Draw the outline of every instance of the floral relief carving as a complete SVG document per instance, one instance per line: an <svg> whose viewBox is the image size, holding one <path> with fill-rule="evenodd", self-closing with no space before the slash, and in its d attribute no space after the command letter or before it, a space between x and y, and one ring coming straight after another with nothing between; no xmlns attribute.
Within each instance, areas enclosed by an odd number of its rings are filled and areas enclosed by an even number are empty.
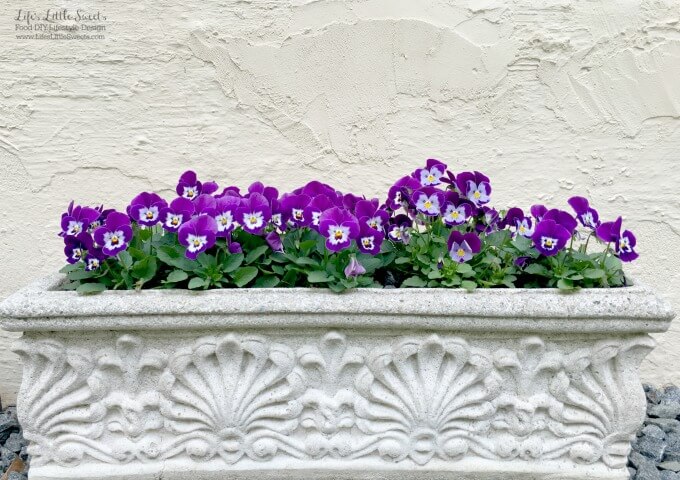
<svg viewBox="0 0 680 480"><path fill-rule="evenodd" d="M218 459L232 465L245 458L263 462L278 456L296 459L355 459L372 456L386 462L410 461L423 466L434 458L454 462L466 456L501 461L563 460L579 464L601 462L612 469L624 468L630 441L644 414L644 396L635 370L654 342L647 336L596 341L574 350L533 337L510 340L497 349L485 342L449 336L405 336L393 343L379 337L368 341L332 331L319 338L292 347L262 336L233 333L199 338L190 346L167 349L147 346L144 336L122 335L107 346L105 341L94 342L94 347L66 345L54 340L24 340L15 349L24 358L24 381L20 393L19 411L36 465L51 463L73 467L85 459L108 463L151 462L183 457L197 462Z"/></svg>
<svg viewBox="0 0 680 480"><path fill-rule="evenodd" d="M488 429L490 418L494 411L491 401L497 396L500 388L498 375L492 370L492 362L487 352L472 348L464 340L456 338L444 340L435 335L423 341L407 339L393 347L380 348L372 352L366 366L357 377L357 388L363 397L357 404L358 425L361 431L370 435L378 435L377 450L381 457L397 462L408 457L421 466L435 456L449 460L460 458L469 450L485 452L489 448L481 438L476 442L474 434Z"/></svg>
<svg viewBox="0 0 680 480"><path fill-rule="evenodd" d="M300 418L300 425L305 431L304 441L306 453L315 458L320 458L327 454L336 457L346 457L353 451L356 438L350 433L355 424L354 406L357 394L353 386L353 381L359 368L365 363L365 351L361 348L348 346L346 337L338 332L330 332L321 339L318 346L308 345L300 348L297 353L299 365L309 387L299 399L303 407Z"/></svg>
<svg viewBox="0 0 680 480"><path fill-rule="evenodd" d="M76 348L66 349L62 343L52 340L26 341L20 340L13 350L22 357L24 367L23 380L19 394L19 416L26 438L30 443L29 450L34 466L52 462L65 466L77 465L86 454L98 457L100 448L96 440L102 435L104 428L101 422L107 411L98 401L106 394L105 385L93 374L95 363L87 350Z"/></svg>
<svg viewBox="0 0 680 480"><path fill-rule="evenodd" d="M279 344L271 344L261 337L242 337L231 334L222 337L205 337L198 340L192 347L180 349L171 359L168 370L163 376L161 388L164 394L162 411L166 419L166 427L177 437L166 449L164 456L169 457L185 453L197 460L206 460L218 455L230 465L245 455L254 460L268 460L280 450L294 454L297 448L286 436L297 428L302 407L298 399L304 387L298 372L293 371L295 364L295 355L289 347Z"/></svg>

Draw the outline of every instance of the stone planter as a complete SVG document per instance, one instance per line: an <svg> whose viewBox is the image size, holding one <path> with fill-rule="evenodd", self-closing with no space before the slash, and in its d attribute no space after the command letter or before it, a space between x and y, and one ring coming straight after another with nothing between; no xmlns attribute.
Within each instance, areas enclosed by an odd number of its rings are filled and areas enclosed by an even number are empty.
<svg viewBox="0 0 680 480"><path fill-rule="evenodd" d="M569 295L550 290L489 290L470 293L457 290L362 290L341 295L309 289L111 292L88 297L53 290L61 278L51 277L18 292L2 303L3 328L25 333L15 348L25 362L18 407L26 437L31 441L31 480L76 479L368 479L627 479L626 458L634 435L644 418L645 400L636 369L654 344L648 333L666 331L673 315L670 308L645 287L582 291Z"/></svg>

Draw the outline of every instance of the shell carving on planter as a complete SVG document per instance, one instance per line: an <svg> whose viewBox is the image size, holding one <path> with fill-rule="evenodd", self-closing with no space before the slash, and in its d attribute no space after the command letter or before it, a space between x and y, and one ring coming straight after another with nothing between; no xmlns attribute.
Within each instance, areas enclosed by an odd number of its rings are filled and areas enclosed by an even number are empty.
<svg viewBox="0 0 680 480"><path fill-rule="evenodd" d="M49 291L35 297L29 289L4 302L5 327L26 332L15 349L24 359L24 379L19 396L19 413L33 458L31 476L36 479L156 478L222 478L227 471L239 478L258 478L264 471L281 478L304 478L305 471L332 472L340 478L400 478L426 478L434 472L442 479L474 474L476 478L520 478L626 478L625 459L646 407L636 368L655 344L646 333L666 329L673 313L643 287L565 295L547 292L441 292L442 304L423 309L424 302L404 303L405 292L357 292L342 300L314 290L276 291L277 304L263 302L258 292L209 292L199 295L152 292L153 311L140 310L139 294L128 295L124 310L118 293L94 298ZM308 311L299 300L317 296L318 309ZM213 312L201 311L209 297ZM68 297L61 305L49 296ZM178 302L160 302L172 294ZM45 282L31 288L45 291ZM640 307L613 308L632 303Z"/></svg>

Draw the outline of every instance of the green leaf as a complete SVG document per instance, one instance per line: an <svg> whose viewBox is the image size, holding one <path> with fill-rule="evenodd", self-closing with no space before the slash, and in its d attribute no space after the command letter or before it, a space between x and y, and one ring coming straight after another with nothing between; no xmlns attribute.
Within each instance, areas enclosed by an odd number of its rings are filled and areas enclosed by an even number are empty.
<svg viewBox="0 0 680 480"><path fill-rule="evenodd" d="M294 262L298 265L303 266L307 265L308 266L319 266L319 263L315 260L311 258L307 257L301 257L294 260Z"/></svg>
<svg viewBox="0 0 680 480"><path fill-rule="evenodd" d="M82 263L68 264L68 263L62 267L59 271L61 273L69 273L74 271L81 270L85 267Z"/></svg>
<svg viewBox="0 0 680 480"><path fill-rule="evenodd" d="M243 287L253 280L258 274L258 269L253 266L248 266L239 268L233 273L232 277L236 286L240 288Z"/></svg>
<svg viewBox="0 0 680 480"><path fill-rule="evenodd" d="M394 261L394 263L398 265L403 264L409 263L411 260L411 258L409 257L397 257Z"/></svg>
<svg viewBox="0 0 680 480"><path fill-rule="evenodd" d="M189 281L188 285L188 289L196 289L204 287L206 284L206 279L198 277L194 277Z"/></svg>
<svg viewBox="0 0 680 480"><path fill-rule="evenodd" d="M159 261L176 268L190 272L194 270L198 266L197 262L187 259L184 255L184 251L183 247L177 246L161 246L156 252L156 257Z"/></svg>
<svg viewBox="0 0 680 480"><path fill-rule="evenodd" d="M471 273L473 270L471 266L469 264L465 263L458 263L456 268L456 272L463 275L466 274Z"/></svg>
<svg viewBox="0 0 680 480"><path fill-rule="evenodd" d="M265 275L265 276L258 277L253 286L256 288L272 288L278 285L281 281L276 276L270 275Z"/></svg>
<svg viewBox="0 0 680 480"><path fill-rule="evenodd" d="M92 294L99 293L106 290L106 286L100 283L83 283L76 288L76 292L83 294Z"/></svg>
<svg viewBox="0 0 680 480"><path fill-rule="evenodd" d="M490 246L499 246L503 245L506 241L510 239L510 232L507 230L499 230L501 231L494 232L486 236L484 243Z"/></svg>
<svg viewBox="0 0 680 480"><path fill-rule="evenodd" d="M215 256L203 252L198 255L196 259L202 267L207 268L213 267L217 265L217 261Z"/></svg>
<svg viewBox="0 0 680 480"><path fill-rule="evenodd" d="M67 274L67 278L71 281L82 280L94 277L97 273L93 271L80 270L76 270L71 272Z"/></svg>
<svg viewBox="0 0 680 480"><path fill-rule="evenodd" d="M151 229L149 229L143 228L145 229L140 229L138 232L139 237L143 242L147 241L151 238L153 233Z"/></svg>
<svg viewBox="0 0 680 480"><path fill-rule="evenodd" d="M332 281L333 277L329 276L325 271L311 271L313 272L308 272L307 277L307 281L310 283L324 283Z"/></svg>
<svg viewBox="0 0 680 480"><path fill-rule="evenodd" d="M469 280L463 280L460 285L460 287L465 289L469 291L471 291L476 290L477 286L476 282Z"/></svg>
<svg viewBox="0 0 680 480"><path fill-rule="evenodd" d="M126 251L119 252L118 254L118 258L122 266L126 269L130 269L133 263L133 261L132 257L129 252L125 250Z"/></svg>
<svg viewBox="0 0 680 480"><path fill-rule="evenodd" d="M421 278L417 276L411 276L403 281L401 285L401 287L412 287L421 288L426 286L427 282Z"/></svg>
<svg viewBox="0 0 680 480"><path fill-rule="evenodd" d="M561 290L573 290L574 286L573 281L572 281L568 279L560 278L557 283L557 287Z"/></svg>
<svg viewBox="0 0 680 480"><path fill-rule="evenodd" d="M526 273L544 276L550 277L552 275L545 266L538 264L534 263L527 266L524 270Z"/></svg>
<svg viewBox="0 0 680 480"><path fill-rule="evenodd" d="M241 252L236 254L232 254L226 257L222 264L222 268L225 273L230 273L234 271L241 266L244 260L244 256Z"/></svg>
<svg viewBox="0 0 680 480"><path fill-rule="evenodd" d="M255 261L256 260L266 252L270 249L268 245L262 245L258 247L257 247L248 253L246 257L245 258L246 263L249 264Z"/></svg>
<svg viewBox="0 0 680 480"><path fill-rule="evenodd" d="M435 269L431 271L430 271L428 275L427 275L429 279L433 280L437 279L442 278L442 275L440 271L441 270Z"/></svg>
<svg viewBox="0 0 680 480"><path fill-rule="evenodd" d="M168 275L167 280L169 282L180 282L185 280L188 278L188 274L185 271L181 270L174 270Z"/></svg>
<svg viewBox="0 0 680 480"><path fill-rule="evenodd" d="M603 278L606 274L607 273L603 270L590 268L592 269L587 269L581 272L581 275L586 278L591 279L598 279Z"/></svg>
<svg viewBox="0 0 680 480"><path fill-rule="evenodd" d="M157 269L157 263L155 257L147 257L142 260L135 262L132 268L131 273L133 277L138 279L144 282L151 280L155 276Z"/></svg>
<svg viewBox="0 0 680 480"><path fill-rule="evenodd" d="M137 260L141 260L147 256L142 250L132 247L128 247L126 251L128 252L133 259Z"/></svg>

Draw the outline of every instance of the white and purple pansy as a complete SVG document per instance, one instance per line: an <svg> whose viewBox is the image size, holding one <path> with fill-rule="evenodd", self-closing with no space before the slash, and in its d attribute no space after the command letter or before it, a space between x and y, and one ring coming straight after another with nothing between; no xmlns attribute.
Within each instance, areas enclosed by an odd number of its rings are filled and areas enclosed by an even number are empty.
<svg viewBox="0 0 680 480"><path fill-rule="evenodd" d="M85 262L85 271L91 271L98 270L106 257L101 250L102 249L92 247L88 252L84 260Z"/></svg>
<svg viewBox="0 0 680 480"><path fill-rule="evenodd" d="M76 206L71 202L68 207L66 212L62 214L60 236L76 236L88 230L91 224L97 221L101 215L99 210L90 207Z"/></svg>
<svg viewBox="0 0 680 480"><path fill-rule="evenodd" d="M335 252L348 248L351 244L352 240L358 236L360 229L358 220L348 211L339 207L334 207L323 212L320 218L319 225L319 232L326 237L326 246L330 251Z"/></svg>
<svg viewBox="0 0 680 480"><path fill-rule="evenodd" d="M93 240L89 233L85 232L82 232L75 236L66 236L64 239L65 246L64 251L68 263L73 264L83 260L88 252L93 248Z"/></svg>
<svg viewBox="0 0 680 480"><path fill-rule="evenodd" d="M360 224L360 232L356 241L359 251L366 254L375 255L379 253L385 237L384 232L376 230L365 224Z"/></svg>
<svg viewBox="0 0 680 480"><path fill-rule="evenodd" d="M428 216L436 216L440 215L443 203L444 203L444 194L443 192L432 187L422 187L413 192L411 200L412 201L412 205L418 212Z"/></svg>
<svg viewBox="0 0 680 480"><path fill-rule="evenodd" d="M283 220L289 223L293 226L300 227L306 226L313 220L307 213L307 209L312 199L308 195L302 194L289 194L283 196L280 201L280 210L283 215Z"/></svg>
<svg viewBox="0 0 680 480"><path fill-rule="evenodd" d="M176 188L176 193L180 196L192 200L196 199L202 192L202 183L198 181L196 173L190 170L188 170L181 175Z"/></svg>
<svg viewBox="0 0 680 480"><path fill-rule="evenodd" d="M97 245L101 248L104 255L109 256L114 256L126 249L132 238L132 230L129 216L120 212L114 211L109 213L105 221L104 225L95 230L94 239Z"/></svg>
<svg viewBox="0 0 680 480"><path fill-rule="evenodd" d="M618 217L615 221L602 223L597 227L596 232L597 237L609 244L613 244L615 254L619 257L621 261L630 262L638 258L639 254L635 250L636 242L636 238L632 232L627 229L621 234L622 222L622 218Z"/></svg>
<svg viewBox="0 0 680 480"><path fill-rule="evenodd" d="M572 235L570 231L562 225L551 219L544 218L537 224L532 238L535 248L542 254L546 256L554 256L565 247Z"/></svg>
<svg viewBox="0 0 680 480"><path fill-rule="evenodd" d="M206 214L202 214L193 218L181 226L178 232L178 239L180 244L186 247L185 256L190 259L195 259L198 255L214 245L215 243L217 231L217 224L214 218Z"/></svg>
<svg viewBox="0 0 680 480"><path fill-rule="evenodd" d="M190 219L194 212L194 203L189 199L182 197L178 197L171 202L169 206L161 210L160 215L161 223L164 230L171 232L176 232L180 227L184 223Z"/></svg>
<svg viewBox="0 0 680 480"><path fill-rule="evenodd" d="M491 188L489 178L479 172L475 171L473 172L462 172L456 175L456 185L460 193L466 198L472 202L478 207L490 202Z"/></svg>
<svg viewBox="0 0 680 480"><path fill-rule="evenodd" d="M152 226L161 221L161 211L168 206L166 201L156 194L149 192L143 192L133 198L127 209L128 214L137 224L145 226Z"/></svg>
<svg viewBox="0 0 680 480"><path fill-rule="evenodd" d="M236 211L236 220L242 227L246 231L253 234L261 234L268 223L271 219L271 212L270 203L264 195L259 193L250 193L248 197L241 200L239 206Z"/></svg>
<svg viewBox="0 0 680 480"><path fill-rule="evenodd" d="M450 191L445 191L445 200L442 209L442 221L449 226L455 226L465 223L469 217L473 214L473 209L471 204L466 201L461 199L458 193Z"/></svg>
<svg viewBox="0 0 680 480"><path fill-rule="evenodd" d="M238 197L229 196L225 196L216 199L215 208L214 206L215 213L214 217L217 225L217 237L226 237L236 226L236 220L235 222L236 212L241 202Z"/></svg>
<svg viewBox="0 0 680 480"><path fill-rule="evenodd" d="M412 227L412 221L406 214L400 214L393 218L387 230L388 232L388 237L393 241L401 243L408 244L410 240L410 230Z"/></svg>
<svg viewBox="0 0 680 480"><path fill-rule="evenodd" d="M475 255L481 251L481 240L475 233L463 233L454 229L449 236L447 244L450 257L456 262L463 263L472 259Z"/></svg>
<svg viewBox="0 0 680 480"><path fill-rule="evenodd" d="M535 225L534 220L530 217L524 217L517 220L516 227L516 233L522 236L527 238L531 238L535 231Z"/></svg>
<svg viewBox="0 0 680 480"><path fill-rule="evenodd" d="M308 226L318 231L321 214L325 211L334 207L334 204L331 198L324 194L320 194L312 198L312 199L305 209L304 215L309 221Z"/></svg>
<svg viewBox="0 0 680 480"><path fill-rule="evenodd" d="M386 225L389 219L389 215L386 210L379 208L379 202L374 200L359 200L355 206L355 216L358 218L361 225L366 225L372 229L380 231L384 231Z"/></svg>
<svg viewBox="0 0 680 480"><path fill-rule="evenodd" d="M600 224L598 212L594 208L590 207L589 202L585 197L578 196L574 196L568 199L569 205L573 208L580 223L585 227L595 230Z"/></svg>
<svg viewBox="0 0 680 480"><path fill-rule="evenodd" d="M435 159L427 159L425 168L416 169L412 176L419 181L422 186L436 186L443 182L441 180L447 169L447 165L440 161Z"/></svg>
<svg viewBox="0 0 680 480"><path fill-rule="evenodd" d="M411 176L406 176L401 178L389 189L386 204L388 208L394 211L405 206L405 205L411 192L421 187L420 182Z"/></svg>

